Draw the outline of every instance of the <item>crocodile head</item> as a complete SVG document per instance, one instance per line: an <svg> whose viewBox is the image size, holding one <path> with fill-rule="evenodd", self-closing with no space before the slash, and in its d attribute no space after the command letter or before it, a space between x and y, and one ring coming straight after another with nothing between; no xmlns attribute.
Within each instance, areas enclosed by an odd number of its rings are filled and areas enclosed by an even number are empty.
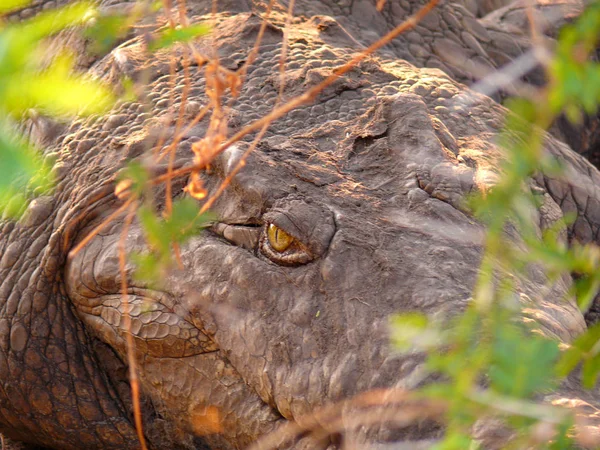
<svg viewBox="0 0 600 450"><path fill-rule="evenodd" d="M157 448L192 448L202 443L214 448L242 448L287 420L295 420L323 405L381 387L413 388L423 382L422 354L398 355L390 348L388 322L393 313L417 311L445 320L461 312L469 301L481 258L484 229L467 211L464 201L468 193L494 185L500 152L493 143L505 111L491 99L471 93L437 69L419 69L403 61L371 56L308 103L273 123L243 167L212 207L218 221L180 248L180 265L166 272L157 287L134 279L132 262L125 264L138 375L141 381L145 428L150 443ZM185 128L206 101L203 69L189 66L190 56L183 49L142 57L141 44L136 40L122 46L94 67L99 75L121 71L132 77L149 77L149 107L136 103L118 104L109 115L76 121L57 145L58 192L54 199L32 205L29 223L51 232L52 254L40 263L53 292L74 308L74 320L83 322L86 346L111 389L93 391L128 405L126 327L121 293L120 246L129 254L146 250L143 230L135 217L124 236L125 214L118 215L67 262L66 254L123 204L112 194L116 172L132 157L147 162L155 144L186 129L173 157L177 168L192 163L191 146L205 135L208 121ZM354 43L332 19L301 20L290 28L282 102L317 84L354 55ZM543 333L566 342L586 328L583 318L573 301L564 301L571 281L566 276L544 291L548 279L541 270L532 268L526 280L515 276L516 291ZM230 135L273 109L282 81L276 69L281 48L281 30L269 26L258 57L227 114ZM233 69L242 65L254 43L260 20L249 13L218 17L212 34L224 66ZM243 138L217 157L201 176L209 194L215 193L252 144ZM543 212L534 211L542 230L563 215L545 187L532 182L544 205ZM576 172L588 178L591 166L549 137L548 150L568 158ZM402 439L433 437L437 429L425 425L414 430L403 430ZM172 197L185 196L186 179L176 179L171 186ZM153 193L158 209L163 210L166 188L160 185ZM123 440L98 440L109 448L126 448ZM78 443L61 436L63 448L77 448ZM184 126L176 118L184 95ZM178 86L169 109L171 85ZM19 408L5 399L3 408ZM40 434L34 440L53 445ZM177 68L170 81L169 66ZM28 429L24 422L13 429ZM14 436L26 440L26 432ZM59 405L58 393L51 404Z"/></svg>
<svg viewBox="0 0 600 450"><path fill-rule="evenodd" d="M466 194L494 183L498 153L492 142L504 112L490 99L479 97L470 109L461 104L464 89L437 70L417 69L407 63L371 58L321 93L314 104L299 108L274 124L213 207L219 222L181 248L181 268L166 273L158 291L132 279L133 264L127 265L133 331L144 391L160 414L187 432L201 432L206 408L219 407L223 429L219 437L206 437L206 442L245 446L283 419L297 419L321 406L370 389L395 386L410 388L422 382L421 355L399 356L390 349L388 322L393 313L419 311L438 318L449 318L463 310L470 297L480 261L483 229L463 208ZM118 254L124 217L94 238L67 266L66 281L69 296L88 328L125 360L126 352ZM349 59L352 51L327 45L313 20L291 30L284 99L307 90ZM229 115L232 133L272 109L281 81L273 71L280 49L278 36L268 36ZM584 323L574 304L562 301L569 283L556 283L553 295L541 299L539 293L546 280L541 271L519 285L519 293L534 306L540 326L548 333L567 341L583 329ZM152 126L162 125L172 134L176 125L166 112L136 115L138 105L128 105L119 119L103 118L94 121L93 131L109 128L111 120L124 123L122 139L113 128L106 139L127 142L122 146L94 144L100 158L111 168L125 146L133 147L132 133L153 140ZM222 18L214 32L226 65L239 66L259 24L253 16ZM210 193L214 193L252 143L242 140L217 157L202 180ZM71 243L76 244L120 204L108 201L91 209L95 218L88 221ZM204 135L206 123L188 131L175 158L180 165L191 162L190 145ZM127 253L144 251L143 232L135 219L126 238ZM190 100L203 104L204 79L191 75ZM168 75L151 84L151 101L162 102ZM560 208L545 194L551 210L560 216ZM172 188L176 196L182 195L183 180ZM159 202L164 199L164 189L155 194ZM178 74L176 84L183 83L183 73Z"/></svg>

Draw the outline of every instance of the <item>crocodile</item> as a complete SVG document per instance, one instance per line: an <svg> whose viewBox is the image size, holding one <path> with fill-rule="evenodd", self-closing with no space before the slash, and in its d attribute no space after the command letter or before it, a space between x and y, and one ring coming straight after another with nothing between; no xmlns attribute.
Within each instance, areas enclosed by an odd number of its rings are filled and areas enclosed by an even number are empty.
<svg viewBox="0 0 600 450"><path fill-rule="evenodd" d="M120 248L129 255L146 251L144 232L137 218L123 212L124 196L115 194L115 184L124 166L133 159L147 165L153 151L164 149L178 136L173 162L175 168L189 167L211 121L192 121L207 103L206 60L192 58L192 52L218 54L221 66L229 71L248 70L236 94L223 94L229 136L268 115L273 108L311 89L362 51L370 42L417 10L425 2L387 1L380 12L373 1L297 2L294 20L286 20L287 1L272 10L255 60L245 67L266 16L264 2L223 1L214 15L210 1L186 1L191 22L210 20L211 34L191 44L147 54L145 32L131 38L88 67L95 76L116 83L123 74L148 86L140 101L119 101L109 113L75 120L63 130L45 138L43 126L36 132L58 181L54 193L34 199L20 222L0 221L0 434L28 448L77 449L138 449L128 374L127 333L133 334L145 439L151 449L245 448L263 436L322 407L379 388L413 389L427 382L421 353L398 354L390 348L388 322L393 313L419 311L444 321L460 313L470 301L482 254L486 228L463 207L470 192L491 188L498 179L502 151L495 142L507 111L492 97L469 90L465 60L494 68L528 47L497 24L486 26L470 3L443 2L415 27L361 62L307 102L272 123L245 160L255 134L248 134L220 153L199 176L208 193L215 193L243 159L245 164L213 204L216 223L181 247L178 265L163 275L159 288L134 277L135 263L125 262L131 326L125 325ZM600 228L600 172L560 139L546 134L544 148L567 166L567 176L535 175L526 187L539 197L540 208L531 211L540 233L571 213L577 217L564 233L565 242L597 242ZM567 345L587 328L586 319L569 293L573 280L569 273L552 282L542 268L532 267L527 274L515 275L514 287L528 320L540 333ZM316 443L307 438L281 444L278 448L338 448L350 440L364 444L402 441L412 448L432 442L444 433L434 422L421 421L415 425L338 433ZM574 380L555 391L562 404L583 405L597 412L600 400L595 392L582 392ZM184 176L149 193L162 213L166 194L179 199L190 195ZM283 77L278 69L284 36L287 50ZM167 170L164 161L150 165L159 174ZM89 234L108 218L114 219L96 235ZM174 111L181 111L185 119L183 128ZM495 439L493 427L481 439ZM85 239L83 249L68 256Z"/></svg>

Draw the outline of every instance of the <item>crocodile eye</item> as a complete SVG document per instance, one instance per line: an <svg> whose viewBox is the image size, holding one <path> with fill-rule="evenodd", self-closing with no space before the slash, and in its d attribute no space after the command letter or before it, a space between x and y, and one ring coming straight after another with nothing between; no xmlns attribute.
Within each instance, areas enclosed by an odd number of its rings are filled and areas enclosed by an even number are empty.
<svg viewBox="0 0 600 450"><path fill-rule="evenodd" d="M294 238L284 231L275 225L271 223L268 227L267 232L269 243L274 250L281 253L288 249L293 242Z"/></svg>
<svg viewBox="0 0 600 450"><path fill-rule="evenodd" d="M304 264L312 260L313 256L306 245L296 237L272 222L266 221L259 243L259 250L273 262L282 265L292 266Z"/></svg>
<svg viewBox="0 0 600 450"><path fill-rule="evenodd" d="M328 208L316 202L290 197L278 201L271 209L263 214L257 256L266 258L277 265L288 266L299 266L310 262L324 255L335 232L335 224L332 211Z"/></svg>

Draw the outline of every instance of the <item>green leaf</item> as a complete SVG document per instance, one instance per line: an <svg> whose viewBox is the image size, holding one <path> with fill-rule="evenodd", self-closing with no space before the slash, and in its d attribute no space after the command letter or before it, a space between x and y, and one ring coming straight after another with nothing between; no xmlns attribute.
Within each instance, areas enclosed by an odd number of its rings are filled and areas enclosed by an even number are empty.
<svg viewBox="0 0 600 450"><path fill-rule="evenodd" d="M141 197L149 183L150 175L145 167L138 161L130 161L127 165L118 175L118 180L121 182L128 182L126 188L136 197Z"/></svg>
<svg viewBox="0 0 600 450"><path fill-rule="evenodd" d="M3 0L0 4L0 15L5 14L14 10L22 8L28 5L32 0Z"/></svg>
<svg viewBox="0 0 600 450"><path fill-rule="evenodd" d="M526 398L537 392L553 385L553 370L559 351L557 343L537 336L530 333L526 333L513 326L507 325L499 330L492 348L492 359L489 374L491 387L500 394L508 395L520 398Z"/></svg>
<svg viewBox="0 0 600 450"><path fill-rule="evenodd" d="M39 154L35 149L21 139L13 135L11 131L0 123L0 210L5 218L18 219L26 207L28 196L33 196L33 193L48 192L53 184L53 180L50 167L44 163Z"/></svg>
<svg viewBox="0 0 600 450"><path fill-rule="evenodd" d="M557 433L554 437L548 448L550 450L574 450L578 448L574 439L571 432L572 430L573 422L571 418L564 423L561 423L558 427Z"/></svg>
<svg viewBox="0 0 600 450"><path fill-rule="evenodd" d="M199 214L197 202L189 198L184 198L173 203L171 215L166 219L161 218L156 216L152 208L145 206L138 209L138 216L147 240L153 251L149 253L132 255L132 259L137 266L135 277L142 281L153 283L159 283L162 276L172 264L172 260L170 248L173 243L181 243L193 235L197 234L199 230L209 225L214 219L214 215L210 213ZM130 165L128 175L136 174L140 169L135 165Z"/></svg>
<svg viewBox="0 0 600 450"><path fill-rule="evenodd" d="M150 246L163 257L169 260L169 249L173 243L182 243L191 236L195 235L203 228L207 227L214 219L214 215L210 213L198 214L198 204L192 199L186 198L174 202L171 215L166 219L157 217L151 208L147 206L141 207L138 211L138 215Z"/></svg>
<svg viewBox="0 0 600 450"><path fill-rule="evenodd" d="M90 2L80 2L54 10L44 11L30 19L14 24L9 24L0 30L0 69L0 77L4 74L10 74L15 67L32 67L39 63L41 58L47 58L47 52L40 49L41 40L68 27L84 24L98 14L96 9Z"/></svg>
<svg viewBox="0 0 600 450"><path fill-rule="evenodd" d="M31 108L37 108L51 115L91 114L104 111L113 104L114 100L111 91L99 83L81 75L72 74L72 60L64 56L56 59L48 69L42 72L26 72L17 77L11 77L9 83L4 87L2 99L5 109L16 114L21 113Z"/></svg>
<svg viewBox="0 0 600 450"><path fill-rule="evenodd" d="M141 282L147 283L152 287L158 287L161 277L163 263L162 265L159 257L151 253L134 253L128 256L136 266L136 269L133 274L134 279Z"/></svg>
<svg viewBox="0 0 600 450"><path fill-rule="evenodd" d="M16 188L24 188L27 184L29 179L35 175L42 167L42 162L40 157L34 149L28 145L22 140L16 137L5 127L0 127L0 188L12 186Z"/></svg>
<svg viewBox="0 0 600 450"><path fill-rule="evenodd" d="M34 17L12 27L23 30L20 39L26 39L30 42L37 42L43 38L57 33L65 28L84 24L96 16L98 12L96 7L90 2L77 2L61 8L42 12Z"/></svg>
<svg viewBox="0 0 600 450"><path fill-rule="evenodd" d="M598 359L600 355L600 322L591 327L571 344L571 347L563 353L556 366L556 370L562 377L567 376L577 365L581 361L583 361L583 371L584 385L589 388L595 381L600 368Z"/></svg>
<svg viewBox="0 0 600 450"><path fill-rule="evenodd" d="M168 254L170 242L168 232L167 234L163 221L157 218L153 210L147 206L141 206L137 213L148 242L153 250L157 251L159 254L164 255Z"/></svg>
<svg viewBox="0 0 600 450"><path fill-rule="evenodd" d="M429 324L429 319L426 315L421 313L414 312L412 313L408 313L396 315L392 317L392 326L395 328L404 328L409 327L415 329L421 330L426 329Z"/></svg>
<svg viewBox="0 0 600 450"><path fill-rule="evenodd" d="M215 214L208 212L199 215L197 202L189 197L176 200L173 204L171 214L165 222L165 230L172 242L180 243L197 234L200 230L209 226L215 219Z"/></svg>
<svg viewBox="0 0 600 450"><path fill-rule="evenodd" d="M585 277L575 280L574 284L576 295L578 305L581 311L586 312L589 308L594 300L600 288L600 278L597 276L593 277Z"/></svg>
<svg viewBox="0 0 600 450"><path fill-rule="evenodd" d="M600 372L600 355L596 355L585 359L582 368L582 383L585 388L590 389L594 388Z"/></svg>
<svg viewBox="0 0 600 450"><path fill-rule="evenodd" d="M156 38L149 43L149 50L154 51L168 47L177 42L186 42L205 35L209 33L210 27L206 24L196 24L188 27L168 28L160 32Z"/></svg>
<svg viewBox="0 0 600 450"><path fill-rule="evenodd" d="M469 436L462 433L455 432L447 435L441 442L437 443L430 447L431 450L476 450L480 449L480 445Z"/></svg>
<svg viewBox="0 0 600 450"><path fill-rule="evenodd" d="M571 347L562 353L556 365L555 369L557 374L561 377L565 377L578 365L581 360L583 356L583 352L579 348L575 347Z"/></svg>
<svg viewBox="0 0 600 450"><path fill-rule="evenodd" d="M110 50L116 41L126 36L130 28L130 18L126 15L108 15L98 17L93 25L85 29L84 35L93 42L89 51L95 54L103 54Z"/></svg>
<svg viewBox="0 0 600 450"><path fill-rule="evenodd" d="M156 0L150 4L149 7L150 12L157 12L161 9L163 8L164 4L162 0Z"/></svg>
<svg viewBox="0 0 600 450"><path fill-rule="evenodd" d="M19 219L25 211L27 204L27 199L24 194L12 188L8 189L0 189L0 218L5 219Z"/></svg>
<svg viewBox="0 0 600 450"><path fill-rule="evenodd" d="M434 324L430 323L429 319L425 314L416 313L408 313L400 315L396 315L391 318L391 338L395 347L400 350L425 350L433 348L440 344L441 339L440 332Z"/></svg>

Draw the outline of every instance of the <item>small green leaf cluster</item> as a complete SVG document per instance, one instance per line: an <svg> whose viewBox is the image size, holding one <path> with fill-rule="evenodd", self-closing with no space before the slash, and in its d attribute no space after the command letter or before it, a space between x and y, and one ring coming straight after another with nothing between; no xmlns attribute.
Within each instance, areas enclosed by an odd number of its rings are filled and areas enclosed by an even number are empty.
<svg viewBox="0 0 600 450"><path fill-rule="evenodd" d="M171 210L169 214L158 215L150 200L151 196L149 192L151 186L149 173L142 165L135 161L128 164L128 165L121 175L121 184L126 185L126 193L143 204L136 211L138 220L144 232L150 252L136 253L130 255L131 259L138 268L134 275L136 279L151 285L159 285L165 274L173 265L173 249L195 236L203 229L209 226L215 219L214 214L210 212L199 213L197 201L187 197L178 199L173 202Z"/></svg>
<svg viewBox="0 0 600 450"><path fill-rule="evenodd" d="M197 202L189 197L174 201L171 214L165 218L159 218L151 207L143 206L138 209L138 218L144 230L147 242L151 249L150 253L141 253L132 255L133 262L137 264L136 278L143 281L156 284L163 278L163 274L172 266L172 246L183 243L211 224L214 220L214 216L210 213L199 214Z"/></svg>
<svg viewBox="0 0 600 450"><path fill-rule="evenodd" d="M138 217L146 235L147 241L153 252L149 254L136 256L134 261L143 263L139 266L142 270L137 275L142 279L150 281L159 280L158 273L171 263L171 248L173 244L181 244L190 238L198 234L200 230L210 225L214 219L210 213L198 214L198 205L192 198L184 198L173 202L173 209L169 217L160 219L151 208L144 206L138 210ZM149 274L143 271L149 269Z"/></svg>
<svg viewBox="0 0 600 450"><path fill-rule="evenodd" d="M564 111L573 122L579 122L581 118L581 108L588 114L595 114L600 103L600 65L589 59L589 55L596 51L600 26L600 3L592 2L576 23L566 27L561 32L561 36L556 51L556 57L548 70L553 84L548 95L548 105L553 115Z"/></svg>
<svg viewBox="0 0 600 450"><path fill-rule="evenodd" d="M532 264L544 267L550 285L567 272L577 275L571 292L583 312L589 308L600 287L600 250L596 245L574 243L568 248L564 232L575 218L567 216L540 235L531 213L541 205L529 181L538 173L560 178L563 171L561 164L544 151L545 132L560 113L565 113L572 121L580 121L582 113L595 114L600 103L600 64L589 57L598 47L600 36L600 1L594 0L578 20L562 30L554 57L548 68L548 86L537 99L513 99L507 102L509 112L499 143L506 155L500 170L502 176L492 189L470 199L469 205L477 218L487 226L484 253L472 300L463 313L441 323L416 312L395 317L391 320L392 340L398 349L426 352L426 368L443 380L422 388L422 394L446 401L448 405L446 437L435 447L442 450L478 448L480 443L471 436L474 424L487 418L500 418L506 429L514 433L510 448L541 448L562 449L573 448L573 416L567 411L538 402L542 395L559 386L562 381L581 365L581 384L587 388L595 387L600 371L600 324L592 327L565 349L535 328L535 318L528 319L522 305L531 300L519 298L516 278L525 276ZM550 425L549 432L540 434L541 424Z"/></svg>
<svg viewBox="0 0 600 450"><path fill-rule="evenodd" d="M596 385L600 371L600 324L597 324L592 327L584 334L576 339L568 350L565 351L557 367L559 375L565 377L575 369L579 363L582 363L582 380L583 384L586 388L591 389Z"/></svg>
<svg viewBox="0 0 600 450"><path fill-rule="evenodd" d="M66 53L54 53L47 40L60 32L72 27L82 26L81 32L89 41L89 50L94 53L103 54L128 34L134 24L147 13L156 11L162 7L162 1L136 3L127 14L100 15L93 2L87 1L78 2L62 8L42 12L34 17L17 23L9 23L1 19L4 14L27 5L30 0L4 0L0 6L0 210L3 218L18 218L23 214L30 197L51 191L53 182L51 169L54 161L49 157L43 158L34 146L18 133L16 123L26 117L31 109L50 117L65 118L83 114L100 113L108 109L115 101L112 91L101 83L75 71L74 57ZM191 198L173 202L167 217L159 217L150 203L141 199L149 198L150 180L148 172L138 163L131 163L122 173L121 181L116 190L116 195L123 199L132 198L141 206L137 211L138 220L142 226L151 252L131 256L138 266L137 277L157 283L166 269L172 265L172 249L208 225L212 217L209 213L199 214L197 205ZM157 51L179 42L187 42L209 32L209 26L202 24L163 29L147 37L148 50ZM134 92L133 86L129 86L128 92Z"/></svg>

